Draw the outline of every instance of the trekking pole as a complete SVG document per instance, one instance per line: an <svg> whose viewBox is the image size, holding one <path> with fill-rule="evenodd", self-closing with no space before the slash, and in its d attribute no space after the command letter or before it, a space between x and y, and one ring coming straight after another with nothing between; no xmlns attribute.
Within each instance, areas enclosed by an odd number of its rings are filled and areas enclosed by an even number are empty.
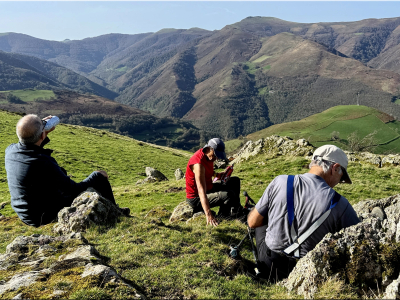
<svg viewBox="0 0 400 300"><path fill-rule="evenodd" d="M245 205L247 205L249 201L254 205L256 205L256 204L252 198L248 195L247 191L243 191L243 195L247 198L246 199Z"/></svg>
<svg viewBox="0 0 400 300"><path fill-rule="evenodd" d="M252 251L256 266L254 269L256 277L260 275L261 274L259 270L258 260L257 257L256 252L253 241L253 238L251 234L251 230L250 227L247 227L248 233L249 234L247 234L250 240L250 244L251 244Z"/></svg>
<svg viewBox="0 0 400 300"><path fill-rule="evenodd" d="M242 240L235 246L231 245L230 248L231 252L230 250L229 256L234 259L236 259L239 255L239 248L246 238L247 238L248 234L249 233L246 233Z"/></svg>

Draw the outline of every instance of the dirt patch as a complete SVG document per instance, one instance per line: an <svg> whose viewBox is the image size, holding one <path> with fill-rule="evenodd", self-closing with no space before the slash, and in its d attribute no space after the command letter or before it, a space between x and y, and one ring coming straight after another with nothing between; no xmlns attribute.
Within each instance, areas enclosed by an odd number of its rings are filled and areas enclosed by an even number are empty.
<svg viewBox="0 0 400 300"><path fill-rule="evenodd" d="M166 193L174 193L182 191L186 190L185 189L184 187L173 187L164 191Z"/></svg>
<svg viewBox="0 0 400 300"><path fill-rule="evenodd" d="M395 118L394 117L389 115L385 113L380 113L382 114L378 114L377 116L382 122L387 123L395 120Z"/></svg>

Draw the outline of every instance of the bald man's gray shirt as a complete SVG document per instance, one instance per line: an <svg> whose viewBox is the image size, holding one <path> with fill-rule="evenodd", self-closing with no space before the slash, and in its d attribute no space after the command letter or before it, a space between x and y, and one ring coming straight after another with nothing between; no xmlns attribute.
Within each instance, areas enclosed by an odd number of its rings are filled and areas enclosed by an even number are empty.
<svg viewBox="0 0 400 300"><path fill-rule="evenodd" d="M265 240L267 246L273 251L280 252L291 244L289 239L290 235L288 219L286 190L287 186L287 175L282 175L277 177L269 184L260 200L256 206L257 211L263 216L268 224ZM298 231L299 236L307 230L323 213L329 209L331 200L336 192L320 177L310 173L300 175L296 175L294 181L294 195L295 227ZM357 224L359 220L353 208L345 197L342 196L337 204L331 211L330 215L322 224L300 247L300 256L302 257L308 252L314 248L319 241L329 232L333 233L339 231L344 228Z"/></svg>

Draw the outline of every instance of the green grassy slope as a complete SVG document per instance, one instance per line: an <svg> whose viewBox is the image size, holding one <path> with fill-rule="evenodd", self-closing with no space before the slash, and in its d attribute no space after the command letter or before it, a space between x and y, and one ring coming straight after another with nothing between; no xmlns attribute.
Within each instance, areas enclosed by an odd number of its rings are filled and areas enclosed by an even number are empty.
<svg viewBox="0 0 400 300"><path fill-rule="evenodd" d="M245 233L245 226L237 221L223 220L217 228L206 227L204 221L190 225L184 223L172 224L168 222L169 213L161 210L164 208L170 211L180 202L185 200L185 180L175 181L173 173L176 168L184 169L190 154L186 152L146 144L121 136L89 128L61 124L50 136L51 140L49 147L55 149L54 157L77 180L83 180L92 170L103 169L109 173L116 200L119 205L130 207L133 218L124 218L113 228L100 227L90 229L84 236L108 259L108 264L116 269L119 274L134 282L147 298L184 298L232 299L251 298L270 299L296 298L294 294L288 294L283 288L276 285L255 282L246 272L246 266L251 266L252 256L246 241L241 252L245 264L236 271L235 263L227 255L229 244L238 243ZM242 179L242 190L246 190L257 201L271 180L279 174L294 174L308 172L304 167L308 162L302 157L269 157L264 154L252 158L246 162L235 166L234 174ZM337 191L354 203L367 198L377 199L398 193L398 183L400 179L400 168L377 168L373 166L350 163L348 170L354 184L338 186ZM51 234L52 224L36 229L26 226L20 222L8 204L1 213L9 218L0 221L0 252L4 253L6 246L18 235L29 235L34 233ZM0 148L2 152L11 142L16 142L15 125L20 116L0 111ZM144 166L153 166L165 174L171 180L167 182L136 186L136 181L143 176ZM3 156L0 156L0 201L9 200ZM349 297L339 285L330 284L325 292L334 298ZM144 216L154 207L159 209L153 216ZM44 287L49 289L48 294L53 292L52 287Z"/></svg>
<svg viewBox="0 0 400 300"><path fill-rule="evenodd" d="M44 100L49 100L55 98L55 95L53 91L49 90L40 90L26 89L24 90L3 91L0 91L0 93L5 94L11 93L13 95L19 98L23 101L26 102L30 102L40 98ZM0 103L7 103L7 100L2 100L4 101L0 101Z"/></svg>
<svg viewBox="0 0 400 300"><path fill-rule="evenodd" d="M183 170L190 154L183 151L166 148L157 148L141 142L122 136L103 131L93 129L79 126L67 125L57 126L56 130L49 135L51 141L47 148L55 149L54 156L61 166L63 166L76 181L82 180L94 170L101 169L105 170L109 173L112 186L120 188L125 186L134 185L137 180L145 178L143 174L146 166L151 166L159 170L172 180L174 178L174 171L179 167ZM6 112L0 111L1 118L0 149L2 154L7 146L12 143L19 142L15 133L15 126L20 116ZM4 201L9 199L7 184L2 184L0 188L0 199ZM0 182L5 183L6 176L4 167L1 167L0 172ZM3 154L0 159L0 165L4 166L4 158ZM124 199L123 194L120 199Z"/></svg>
<svg viewBox="0 0 400 300"><path fill-rule="evenodd" d="M318 146L328 143L332 143L347 149L347 137L352 133L357 131L361 138L376 130L377 133L375 137L378 146L375 150L376 153L385 153L387 152L400 153L400 140L399 138L400 122L394 120L390 116L370 107L353 105L337 106L329 109L321 113L313 115L299 121L275 125L251 134L246 137L250 139L254 140L274 134L296 138L307 138L313 145ZM331 135L333 131L339 132L340 141L331 141Z"/></svg>

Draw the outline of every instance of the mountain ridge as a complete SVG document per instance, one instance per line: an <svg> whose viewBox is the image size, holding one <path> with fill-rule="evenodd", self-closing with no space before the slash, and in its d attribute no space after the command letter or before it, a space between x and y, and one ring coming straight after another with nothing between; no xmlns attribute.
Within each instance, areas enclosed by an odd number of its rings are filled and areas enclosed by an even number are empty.
<svg viewBox="0 0 400 300"><path fill-rule="evenodd" d="M166 28L154 33L146 33L139 35L125 35L113 34L65 43L61 47L57 58L61 64L67 64L95 82L119 94L116 101L148 111L162 117L172 116L193 122L197 127L209 131L226 139L248 134L276 123L300 119L310 114L320 112L332 106L353 103L357 101L398 117L400 112L395 101L400 96L399 73L395 54L400 50L400 18L369 19L352 22L332 22L304 23L292 22L270 17L250 17L226 26L220 30L210 31L199 29L180 29ZM0 37L0 50L10 39L22 52L23 42L18 43L18 36L8 34ZM89 44L95 47L92 53L85 56L84 51ZM65 52L72 45L83 53ZM53 47L53 42L37 41L38 45L45 43ZM95 46L97 41L102 41L104 46ZM83 58L87 58L86 64L80 65Z"/></svg>

